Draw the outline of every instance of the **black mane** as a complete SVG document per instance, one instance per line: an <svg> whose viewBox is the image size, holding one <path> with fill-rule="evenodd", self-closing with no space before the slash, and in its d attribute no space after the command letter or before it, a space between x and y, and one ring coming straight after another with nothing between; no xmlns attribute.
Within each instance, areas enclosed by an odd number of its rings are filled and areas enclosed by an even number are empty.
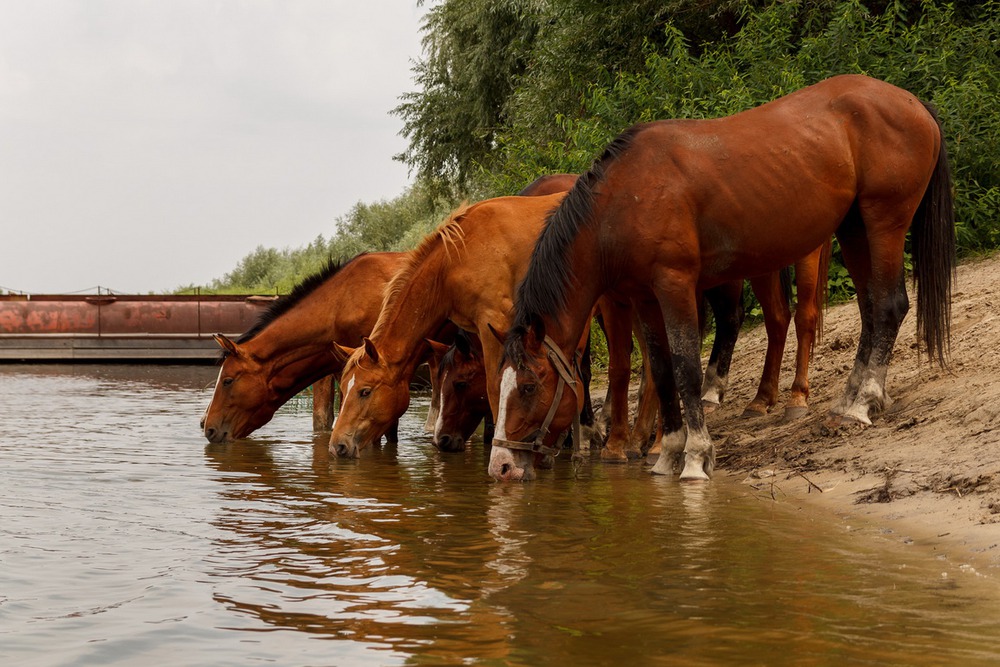
<svg viewBox="0 0 1000 667"><path fill-rule="evenodd" d="M521 367L524 356L524 337L533 326L537 332L543 316L562 312L566 305L566 293L573 281L573 269L569 261L568 251L581 228L591 222L596 186L605 179L608 166L621 157L631 145L642 126L636 125L625 131L610 143L588 171L581 176L559 206L549 214L532 254L526 274L516 291L511 329L506 337L504 358Z"/></svg>
<svg viewBox="0 0 1000 667"><path fill-rule="evenodd" d="M288 312L351 262L367 253L362 253L348 260L334 261L331 257L320 271L306 278L293 288L289 294L281 296L270 305L267 310L260 315L252 327L242 334L235 342L241 344L251 340L270 324ZM227 352L223 351L219 359L219 364L225 359Z"/></svg>

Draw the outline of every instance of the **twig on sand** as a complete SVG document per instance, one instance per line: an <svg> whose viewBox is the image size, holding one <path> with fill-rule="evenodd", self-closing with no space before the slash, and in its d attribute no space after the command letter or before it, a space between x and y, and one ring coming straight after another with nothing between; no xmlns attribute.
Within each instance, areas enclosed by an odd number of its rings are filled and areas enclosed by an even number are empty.
<svg viewBox="0 0 1000 667"><path fill-rule="evenodd" d="M799 476L807 482L809 486L807 493L811 492L812 489L816 489L819 493L823 493L823 489L816 484L804 475L801 471L795 470L794 473Z"/></svg>

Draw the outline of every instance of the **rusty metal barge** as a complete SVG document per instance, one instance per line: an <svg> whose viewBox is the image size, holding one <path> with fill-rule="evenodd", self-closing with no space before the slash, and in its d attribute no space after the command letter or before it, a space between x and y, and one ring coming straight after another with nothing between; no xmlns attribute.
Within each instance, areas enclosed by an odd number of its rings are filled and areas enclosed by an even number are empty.
<svg viewBox="0 0 1000 667"><path fill-rule="evenodd" d="M0 295L0 362L64 362L211 363L218 357L219 349L212 336L215 332L237 337L252 326L263 311L277 297L240 295L131 295L114 294L84 295L10 295Z"/></svg>

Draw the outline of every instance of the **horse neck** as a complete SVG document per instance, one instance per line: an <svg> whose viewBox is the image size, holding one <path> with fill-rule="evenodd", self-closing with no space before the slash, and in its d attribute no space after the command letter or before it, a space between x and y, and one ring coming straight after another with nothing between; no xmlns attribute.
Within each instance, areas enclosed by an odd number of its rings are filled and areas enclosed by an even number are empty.
<svg viewBox="0 0 1000 667"><path fill-rule="evenodd" d="M265 367L269 382L281 376L294 376L303 387L315 380L338 370L331 348L336 333L332 329L329 310L309 305L311 300L307 299L298 307L294 308L271 322L255 336L240 345Z"/></svg>
<svg viewBox="0 0 1000 667"><path fill-rule="evenodd" d="M401 378L410 378L423 359L426 347L424 339L433 337L449 317L451 310L451 296L446 291L445 273L448 269L449 260L444 251L439 249L430 253L405 276L390 283L389 293L370 337L379 353L381 359Z"/></svg>
<svg viewBox="0 0 1000 667"><path fill-rule="evenodd" d="M546 334L561 347L569 359L575 350L589 323L598 300L610 286L605 254L599 240L600 236L593 227L583 227L568 249L570 265L586 269L574 271L571 283L565 291L565 306L559 312L543 317Z"/></svg>

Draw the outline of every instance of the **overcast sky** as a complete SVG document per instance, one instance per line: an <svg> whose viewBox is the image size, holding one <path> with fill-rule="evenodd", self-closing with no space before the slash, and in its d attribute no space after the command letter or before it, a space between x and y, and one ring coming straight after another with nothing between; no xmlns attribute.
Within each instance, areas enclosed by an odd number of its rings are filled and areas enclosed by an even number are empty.
<svg viewBox="0 0 1000 667"><path fill-rule="evenodd" d="M0 288L32 292L68 292L100 286L126 292L168 291L186 283L205 284L227 272L257 246L298 247L335 231L335 221L359 201L372 202L399 196L410 182L406 167L391 158L405 148L400 119L389 115L400 95L413 89L411 65L420 55L419 10L411 0L0 0Z"/></svg>

